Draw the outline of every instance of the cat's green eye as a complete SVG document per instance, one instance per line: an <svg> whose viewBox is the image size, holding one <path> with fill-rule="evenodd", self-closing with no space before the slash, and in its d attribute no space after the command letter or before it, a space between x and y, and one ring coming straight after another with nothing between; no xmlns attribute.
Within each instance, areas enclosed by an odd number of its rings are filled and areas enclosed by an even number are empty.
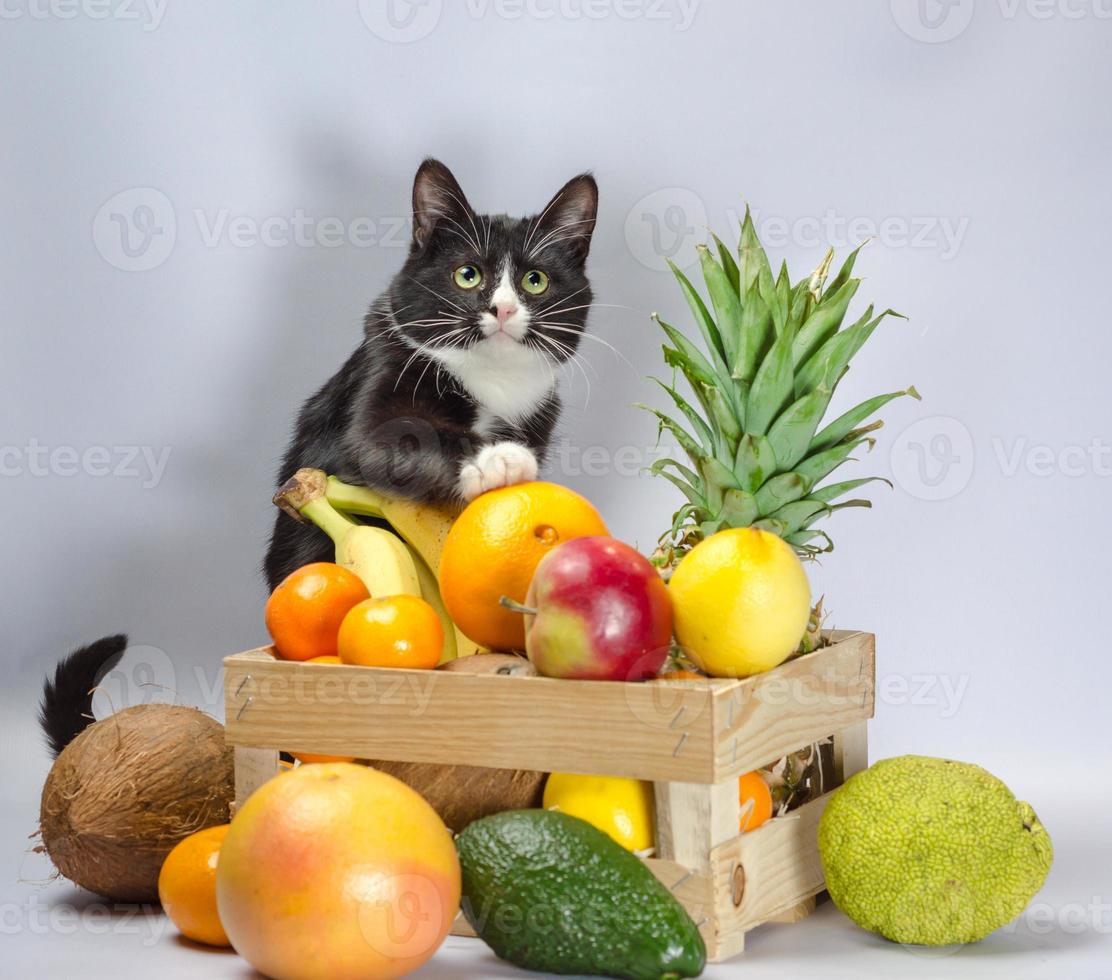
<svg viewBox="0 0 1112 980"><path fill-rule="evenodd" d="M473 289L479 286L482 281L482 275L481 271L476 265L466 264L455 269L453 275L453 279L456 285L461 288L467 290Z"/></svg>
<svg viewBox="0 0 1112 980"><path fill-rule="evenodd" d="M542 271L533 269L526 272L522 278L521 283L523 289L528 293L532 295L539 295L545 292L549 285L549 277Z"/></svg>

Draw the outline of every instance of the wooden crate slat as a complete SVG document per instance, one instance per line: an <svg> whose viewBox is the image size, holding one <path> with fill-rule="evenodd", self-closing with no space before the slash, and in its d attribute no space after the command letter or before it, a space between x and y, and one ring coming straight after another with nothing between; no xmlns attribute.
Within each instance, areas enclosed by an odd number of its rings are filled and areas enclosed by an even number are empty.
<svg viewBox="0 0 1112 980"><path fill-rule="evenodd" d="M875 680L875 639L871 634L839 632L833 635L834 644L759 675L713 688L716 739L713 780L721 780L756 769L805 746L872 717L874 710Z"/></svg>
<svg viewBox="0 0 1112 980"><path fill-rule="evenodd" d="M663 859L675 861L688 868L699 871L710 871L709 856L714 846L731 840L739 834L740 808L737 782L732 779L722 783L701 784L681 782L663 782L654 784L657 855Z"/></svg>
<svg viewBox="0 0 1112 980"><path fill-rule="evenodd" d="M713 761L713 690L729 681L692 684L584 682L538 678L304 664L274 660L264 649L225 659L226 731L230 744L392 760L619 775L655 781L676 780L709 783Z"/></svg>
<svg viewBox="0 0 1112 980"><path fill-rule="evenodd" d="M715 892L720 895L733 893L736 901L740 890L740 899L721 912L719 935L725 940L781 916L824 888L825 884L816 843L817 826L829 798L829 793L759 828L715 849L711 856Z"/></svg>

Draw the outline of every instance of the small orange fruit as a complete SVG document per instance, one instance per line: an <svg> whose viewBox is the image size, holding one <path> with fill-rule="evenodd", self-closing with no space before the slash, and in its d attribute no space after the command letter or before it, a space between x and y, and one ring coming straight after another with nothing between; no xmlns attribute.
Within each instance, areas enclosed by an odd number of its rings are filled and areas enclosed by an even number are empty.
<svg viewBox="0 0 1112 980"><path fill-rule="evenodd" d="M657 680L709 680L710 678L705 675L690 670L682 669L674 669L658 675Z"/></svg>
<svg viewBox="0 0 1112 980"><path fill-rule="evenodd" d="M429 603L415 595L399 594L364 601L353 607L345 617L339 629L338 650L342 663L364 666L430 669L436 666L440 658L444 641L443 627L437 613Z"/></svg>
<svg viewBox="0 0 1112 980"><path fill-rule="evenodd" d="M767 784L758 771L752 771L739 777L739 801L741 805L740 829L743 833L754 830L769 819L772 814L772 802L771 793Z"/></svg>
<svg viewBox="0 0 1112 980"><path fill-rule="evenodd" d="M288 660L305 661L321 655L337 655L337 634L344 617L353 606L369 597L369 591L360 578L351 571L333 563L321 562L303 566L292 573L275 588L267 603L265 616L267 628L281 657Z"/></svg>
<svg viewBox="0 0 1112 980"><path fill-rule="evenodd" d="M225 824L211 827L192 834L179 842L169 853L163 862L158 881L159 899L167 915L184 936L193 941L214 946L226 946L231 945L219 919L216 901L216 877L219 852L230 825Z"/></svg>
<svg viewBox="0 0 1112 980"><path fill-rule="evenodd" d="M294 757L303 764L311 764L331 762L353 762L355 757L337 756L299 752L290 752ZM338 655L323 655L308 659L307 664L338 664L343 663Z"/></svg>
<svg viewBox="0 0 1112 980"><path fill-rule="evenodd" d="M503 596L523 603L536 568L542 558L557 544L577 537L610 535L608 529L595 508L584 498L568 488L547 482L537 481L495 489L476 497L455 521L445 540L439 572L441 592L449 615L469 639L496 650L524 650L525 632L524 617L499 605Z"/></svg>

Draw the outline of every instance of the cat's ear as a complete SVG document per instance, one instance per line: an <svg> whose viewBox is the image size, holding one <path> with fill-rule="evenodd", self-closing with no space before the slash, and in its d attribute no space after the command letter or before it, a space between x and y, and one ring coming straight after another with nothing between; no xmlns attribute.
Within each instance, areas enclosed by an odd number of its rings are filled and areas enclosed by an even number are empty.
<svg viewBox="0 0 1112 980"><path fill-rule="evenodd" d="M446 220L449 226L468 234L474 227L474 212L459 185L449 169L438 160L428 158L422 162L415 176L412 199L413 203L413 245L417 248L424 248L439 221Z"/></svg>
<svg viewBox="0 0 1112 980"><path fill-rule="evenodd" d="M588 253L597 215L598 191L596 182L590 174L584 173L569 180L546 206L537 219L530 235L530 241L534 249L538 250L545 245L558 243L573 254L581 262L585 261Z"/></svg>

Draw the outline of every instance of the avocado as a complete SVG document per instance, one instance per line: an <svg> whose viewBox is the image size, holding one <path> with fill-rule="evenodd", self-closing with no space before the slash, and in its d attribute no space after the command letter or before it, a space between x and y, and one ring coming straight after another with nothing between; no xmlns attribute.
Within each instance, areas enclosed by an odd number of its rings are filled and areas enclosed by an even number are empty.
<svg viewBox="0 0 1112 980"><path fill-rule="evenodd" d="M702 935L683 907L640 859L584 820L555 810L508 810L473 822L456 838L462 870L462 908L469 923L498 956L524 969L563 974L585 974L642 980L699 977L705 965L706 953Z"/></svg>

